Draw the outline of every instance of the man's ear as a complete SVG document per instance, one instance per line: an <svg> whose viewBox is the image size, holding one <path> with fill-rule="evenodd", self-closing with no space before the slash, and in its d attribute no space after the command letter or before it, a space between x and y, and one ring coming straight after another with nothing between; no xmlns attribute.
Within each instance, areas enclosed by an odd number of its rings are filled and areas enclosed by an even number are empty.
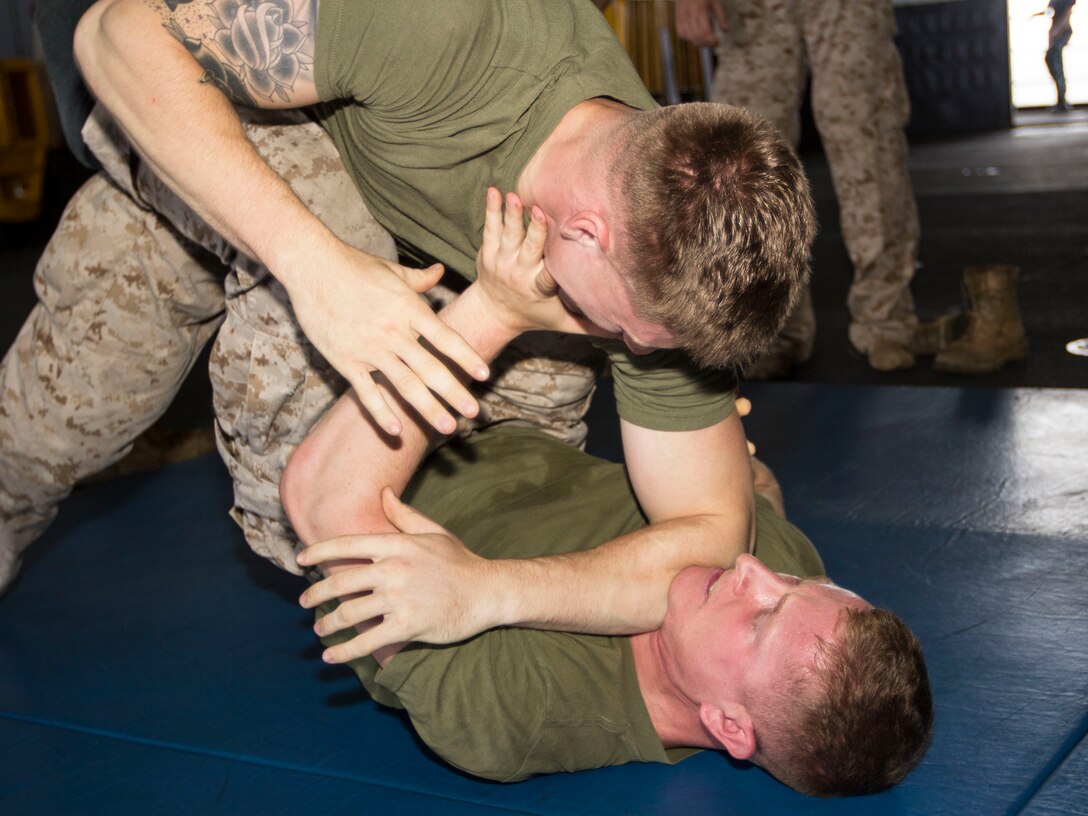
<svg viewBox="0 0 1088 816"><path fill-rule="evenodd" d="M700 721L714 739L718 741L731 756L739 760L747 760L754 754L756 747L755 734L751 718L746 708L739 704L730 704L726 709L707 703L701 703L700 708Z"/></svg>
<svg viewBox="0 0 1088 816"><path fill-rule="evenodd" d="M608 250L610 239L610 233L607 222L600 214L591 210L583 210L571 216L563 222L560 228L560 234L563 239L577 242L583 246L590 247L595 246L604 251Z"/></svg>

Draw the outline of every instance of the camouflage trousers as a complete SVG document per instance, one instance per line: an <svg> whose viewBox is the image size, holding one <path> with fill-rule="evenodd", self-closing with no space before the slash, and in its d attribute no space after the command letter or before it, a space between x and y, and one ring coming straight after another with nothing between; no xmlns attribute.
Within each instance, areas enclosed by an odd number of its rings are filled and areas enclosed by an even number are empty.
<svg viewBox="0 0 1088 816"><path fill-rule="evenodd" d="M122 458L137 437L165 411L206 343L215 336L210 365L218 447L235 483L232 514L255 551L294 573L297 541L279 503L278 479L291 453L346 385L301 333L285 290L262 266L238 252L175 197L134 155L108 118L96 110L83 135L106 169L81 188L68 206L35 271L39 302L0 367L0 520L17 556L48 524L75 483ZM585 415L604 358L582 338L536 332L518 339L492 364L493 381L476 387L482 410L477 420L461 423L460 434L496 422L531 425L578 446L585 443ZM251 142L311 210L348 244L388 259L396 259L393 239L369 213L324 131L297 112L245 124ZM427 295L436 308L455 296L441 285Z"/></svg>
<svg viewBox="0 0 1088 816"><path fill-rule="evenodd" d="M811 105L840 205L842 235L855 273L846 299L851 318L849 337L856 349L865 353L878 337L909 344L917 324L910 284L914 272L919 236L918 216L907 165L907 144L903 129L910 114L900 57L894 43L895 23L891 0L724 0L731 31L722 33L713 88L714 100L748 108L772 121L796 147L800 138L800 110L807 77L811 75ZM809 350L815 331L815 321L809 296L787 330L807 338Z"/></svg>

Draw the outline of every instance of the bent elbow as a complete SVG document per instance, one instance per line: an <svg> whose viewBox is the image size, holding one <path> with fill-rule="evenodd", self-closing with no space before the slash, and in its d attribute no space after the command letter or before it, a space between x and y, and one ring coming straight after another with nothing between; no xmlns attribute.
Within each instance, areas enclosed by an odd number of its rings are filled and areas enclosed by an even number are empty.
<svg viewBox="0 0 1088 816"><path fill-rule="evenodd" d="M103 20L109 8L114 4L115 0L98 0L81 17L76 27L73 40L73 52L77 66L89 85L93 85L95 77L96 57L102 50L104 37Z"/></svg>
<svg viewBox="0 0 1088 816"><path fill-rule="evenodd" d="M87 85L97 96L108 79L104 72L111 63L125 62L123 58L127 43L137 42L139 36L134 27L146 13L146 9L134 8L131 0L97 0L80 18L73 37L73 53L77 65Z"/></svg>

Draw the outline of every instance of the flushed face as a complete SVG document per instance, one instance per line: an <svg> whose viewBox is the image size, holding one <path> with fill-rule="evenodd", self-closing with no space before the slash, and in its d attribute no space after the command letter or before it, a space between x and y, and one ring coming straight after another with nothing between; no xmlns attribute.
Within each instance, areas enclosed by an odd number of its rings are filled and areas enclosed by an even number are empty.
<svg viewBox="0 0 1088 816"><path fill-rule="evenodd" d="M870 605L858 596L823 579L804 580L771 571L751 555L741 555L732 570L692 567L678 574L670 589L667 612L661 631L662 650L677 686L695 701L721 705L724 700L750 706L760 695L774 689L791 667L814 670L822 644L835 641L847 608L867 609Z"/></svg>

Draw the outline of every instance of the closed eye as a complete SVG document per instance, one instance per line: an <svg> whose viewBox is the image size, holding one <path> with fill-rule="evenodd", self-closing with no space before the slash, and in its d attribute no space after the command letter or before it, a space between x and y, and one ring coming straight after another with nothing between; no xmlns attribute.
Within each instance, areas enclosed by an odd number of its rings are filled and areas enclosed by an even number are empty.
<svg viewBox="0 0 1088 816"><path fill-rule="evenodd" d="M753 621L753 628L758 630L763 621L768 618L779 614L784 607L791 596L793 592L787 592L782 595L774 607L769 610L764 610L757 614Z"/></svg>

